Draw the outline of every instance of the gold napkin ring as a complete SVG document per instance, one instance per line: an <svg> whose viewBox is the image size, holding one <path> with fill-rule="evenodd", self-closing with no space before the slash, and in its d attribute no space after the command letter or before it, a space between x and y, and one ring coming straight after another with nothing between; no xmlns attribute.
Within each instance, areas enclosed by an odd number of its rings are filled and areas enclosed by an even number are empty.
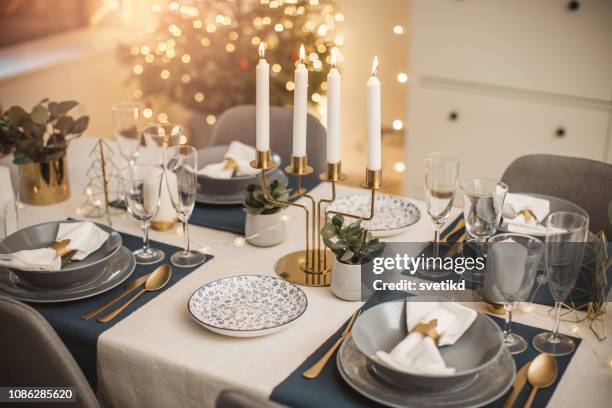
<svg viewBox="0 0 612 408"><path fill-rule="evenodd" d="M424 336L432 338L432 339L437 346L440 335L436 329L437 325L437 319L433 319L426 323L421 322L416 325L412 331L420 333Z"/></svg>
<svg viewBox="0 0 612 408"><path fill-rule="evenodd" d="M57 254L58 256L62 257L67 253L69 252L68 248L69 242L70 244L70 239L64 239L66 240L57 241L49 245L49 248L53 249Z"/></svg>

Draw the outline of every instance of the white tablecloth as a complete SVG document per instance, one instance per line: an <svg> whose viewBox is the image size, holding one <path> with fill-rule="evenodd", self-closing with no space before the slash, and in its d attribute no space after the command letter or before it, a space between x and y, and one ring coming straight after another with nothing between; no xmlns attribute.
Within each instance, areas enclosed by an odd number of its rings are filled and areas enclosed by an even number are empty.
<svg viewBox="0 0 612 408"><path fill-rule="evenodd" d="M362 303L339 300L332 295L329 288L304 288L309 300L308 309L298 322L285 330L269 336L249 339L229 338L207 331L189 318L186 309L188 297L201 285L221 277L244 274L274 274L274 263L283 254L303 248L304 227L301 215L296 209L289 208L289 238L282 244L273 248L233 247L234 234L194 226L190 227L192 242L199 247L205 246L214 258L104 333L98 338L98 390L104 404L110 407L212 407L219 392L228 388L239 389L265 397L334 332ZM550 402L550 406L575 408L588 402L589 406L607 406L612 398L612 362L607 363L597 354L612 353L612 339L598 343L584 323L576 325L564 323L561 332L584 338ZM75 209L84 199L82 192L86 183L85 171L91 163L87 155L96 139L84 137L73 142L68 153L72 193L70 200L56 205L42 207L26 206L22 219L24 225L76 216ZM434 238L424 203L414 200L424 216L406 233L390 239L394 241L424 241ZM535 306L535 310L529 313L516 312L515 321L547 329L553 325L547 307ZM150 239L181 246L182 240L178 229L170 232L151 231ZM133 219L113 216L113 228L139 236L140 231ZM312 192L315 197L329 195L329 187L322 183ZM354 193L357 189L339 186L338 195ZM607 330L612 330L612 313L607 313L606 321ZM485 311L482 304L473 304L475 308ZM459 209L453 209L453 217L460 213Z"/></svg>

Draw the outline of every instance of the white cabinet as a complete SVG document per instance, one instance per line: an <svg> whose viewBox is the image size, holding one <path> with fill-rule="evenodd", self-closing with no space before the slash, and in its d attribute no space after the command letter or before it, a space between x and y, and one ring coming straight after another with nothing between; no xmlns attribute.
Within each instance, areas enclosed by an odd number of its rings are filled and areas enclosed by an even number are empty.
<svg viewBox="0 0 612 408"><path fill-rule="evenodd" d="M536 153L556 154L612 161L612 13L612 0L544 1L510 0L412 0L410 91L406 148L406 194L423 196L423 157L426 152L447 151L461 155L461 178L478 177L500 177L507 166L519 156Z"/></svg>
<svg viewBox="0 0 612 408"><path fill-rule="evenodd" d="M412 56L413 68L426 75L591 98L609 100L612 96L612 0L576 0L579 9L573 11L569 8L570 0L412 0L412 31L413 51Z"/></svg>
<svg viewBox="0 0 612 408"><path fill-rule="evenodd" d="M494 96L483 93L450 90L420 85L415 92L414 101L419 101L411 110L411 132L406 145L408 154L407 167L410 182L406 187L406 192L421 194L423 182L423 157L427 152L436 151L453 152L461 157L461 178L483 177L498 178L514 158L531 153L545 153L584 157L602 161L606 148L609 114L604 110L579 108L570 106Z"/></svg>

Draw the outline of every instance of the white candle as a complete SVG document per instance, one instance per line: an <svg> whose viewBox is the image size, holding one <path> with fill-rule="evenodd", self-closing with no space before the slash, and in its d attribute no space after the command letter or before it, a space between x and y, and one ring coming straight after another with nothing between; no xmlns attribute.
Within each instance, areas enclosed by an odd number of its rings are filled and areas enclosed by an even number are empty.
<svg viewBox="0 0 612 408"><path fill-rule="evenodd" d="M332 51L332 68L327 76L328 91L327 110L327 163L340 163L341 117L341 77L336 67L336 53Z"/></svg>
<svg viewBox="0 0 612 408"><path fill-rule="evenodd" d="M381 169L381 112L380 89L380 83L376 76L378 65L378 59L376 56L373 61L372 70L372 74L367 83L367 135L368 157L368 164L367 166L369 170L377 170Z"/></svg>
<svg viewBox="0 0 612 408"><path fill-rule="evenodd" d="M269 150L269 65L264 57L264 43L260 41L259 50L260 59L256 67L256 149L259 151L265 151Z"/></svg>
<svg viewBox="0 0 612 408"><path fill-rule="evenodd" d="M293 157L302 157L306 155L306 134L307 124L308 72L304 64L305 52L303 43L300 48L300 62L295 70L294 104L293 121Z"/></svg>

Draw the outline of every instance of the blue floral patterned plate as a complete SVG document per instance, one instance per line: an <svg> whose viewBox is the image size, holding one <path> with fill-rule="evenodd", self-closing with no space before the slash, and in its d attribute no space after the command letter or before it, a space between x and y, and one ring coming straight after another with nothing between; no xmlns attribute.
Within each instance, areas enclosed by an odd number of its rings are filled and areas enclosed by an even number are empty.
<svg viewBox="0 0 612 408"><path fill-rule="evenodd" d="M409 199L400 196L385 194L376 194L375 213L372 220L362 222L362 226L370 231L376 237L386 237L400 234L406 231L409 227L417 222L421 216L420 210ZM355 194L337 198L333 203L328 206L328 210L332 210L349 213L362 216L369 216L371 207L371 194ZM347 223L354 220L350 218L347 218Z"/></svg>
<svg viewBox="0 0 612 408"><path fill-rule="evenodd" d="M189 299L188 310L191 317L197 322L206 328L214 332L233 337L254 337L270 334L285 328L300 317L305 312L308 303L306 295L298 286L272 276L256 275L244 275L224 278L210 282L196 290Z"/></svg>

